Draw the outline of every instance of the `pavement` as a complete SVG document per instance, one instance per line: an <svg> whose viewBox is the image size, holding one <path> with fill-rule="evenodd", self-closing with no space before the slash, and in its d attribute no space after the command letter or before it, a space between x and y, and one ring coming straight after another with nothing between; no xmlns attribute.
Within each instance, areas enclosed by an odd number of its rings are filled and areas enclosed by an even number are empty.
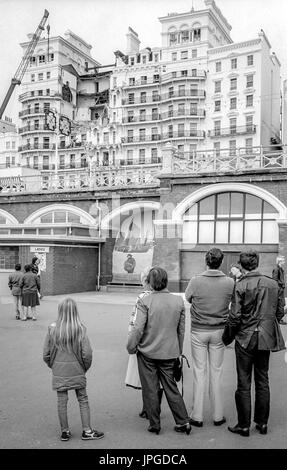
<svg viewBox="0 0 287 470"><path fill-rule="evenodd" d="M207 393L203 428L194 428L189 436L178 434L173 431L174 421L165 399L162 405L162 431L158 437L147 432L148 422L138 416L141 406L141 392L126 387L124 383L128 357L125 347L127 336L127 325L136 294L124 293L89 292L70 295L78 302L81 319L87 328L93 351L93 363L91 369L87 374L89 403L90 402L92 426L105 432L105 438L98 441L81 441L81 425L78 405L74 393L70 391L68 410L70 426L73 436L69 442L59 441L56 395L51 386L51 372L42 360L42 348L48 325L57 318L57 303L66 296L48 296L43 299L39 308L38 322L15 321L11 297L0 297L0 364L1 376L0 399L0 449L7 449L209 449L287 449L287 366L284 361L284 352L270 354L271 411L268 436L262 436L252 428L249 439L229 433L226 426L236 424L234 396L236 384L235 355L233 347L226 348L224 361L223 388L227 424L218 428L214 428ZM192 389L192 370L184 368L184 398L189 413L191 411ZM187 308L184 354L190 359L189 328L190 322ZM287 326L282 326L283 336L287 338Z"/></svg>

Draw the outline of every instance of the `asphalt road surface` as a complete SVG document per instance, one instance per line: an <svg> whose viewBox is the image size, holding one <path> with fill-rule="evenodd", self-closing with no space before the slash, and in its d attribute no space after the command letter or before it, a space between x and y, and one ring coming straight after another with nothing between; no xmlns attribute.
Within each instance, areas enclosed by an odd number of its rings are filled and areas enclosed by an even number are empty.
<svg viewBox="0 0 287 470"><path fill-rule="evenodd" d="M86 326L93 349L93 364L87 375L89 400L93 427L105 432L105 438L98 441L82 441L79 408L74 392L69 392L69 403L68 407L69 423L73 436L69 442L61 442L56 405L56 394L51 387L51 372L42 359L42 348L48 325L57 317L57 302L60 297L47 297L42 301L37 322L23 322L15 320L11 298L0 298L0 365L1 377L0 400L0 449L7 449L93 449L274 449L287 447L287 364L283 361L284 352L271 354L270 369L271 401L271 411L268 436L262 436L253 428L249 439L229 433L226 426L236 424L236 416L234 398L236 383L234 348L227 348L225 352L225 361L223 387L227 423L219 428L213 426L208 397L206 397L204 424L203 428L194 428L189 436L178 434L173 431L174 422L164 397L162 408L162 433L158 436L147 432L148 422L138 416L141 406L141 392L126 387L124 383L127 363L126 343L128 322L134 298L131 294L122 295L109 293L75 295L82 320ZM189 413L191 410L192 388L192 371L185 368L184 397ZM187 307L187 330L184 352L190 360L189 329L189 316ZM287 326L282 326L283 336L287 336Z"/></svg>

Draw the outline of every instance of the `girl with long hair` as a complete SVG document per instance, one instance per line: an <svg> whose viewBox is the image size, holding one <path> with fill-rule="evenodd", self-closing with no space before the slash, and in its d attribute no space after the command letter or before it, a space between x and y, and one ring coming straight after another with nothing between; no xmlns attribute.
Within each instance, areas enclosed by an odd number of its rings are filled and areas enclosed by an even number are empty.
<svg viewBox="0 0 287 470"><path fill-rule="evenodd" d="M90 367L92 362L92 351L85 327L80 320L76 302L71 298L65 298L58 306L58 320L49 326L44 346L43 358L46 363L52 370L53 375L52 382L52 388L57 391L58 405L58 413L61 430L61 440L68 441L71 436L68 423L67 411L68 395L68 390L75 390L79 404L83 431L82 432L82 440L100 439L104 437L104 433L91 428L90 419L90 412L88 398L86 390L86 379L85 374Z"/></svg>

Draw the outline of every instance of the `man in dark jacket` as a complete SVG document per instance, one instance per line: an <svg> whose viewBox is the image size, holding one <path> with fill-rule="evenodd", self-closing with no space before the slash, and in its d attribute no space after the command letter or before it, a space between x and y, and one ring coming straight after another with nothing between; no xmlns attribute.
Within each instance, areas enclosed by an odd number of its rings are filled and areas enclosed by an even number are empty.
<svg viewBox="0 0 287 470"><path fill-rule="evenodd" d="M286 325L287 323L283 319L283 317L285 313L284 309L285 305L285 275L283 265L284 267L285 260L283 256L280 256L276 258L276 267L273 269L272 274L272 278L277 282L279 290L279 309L280 311L283 315L280 324L282 324Z"/></svg>
<svg viewBox="0 0 287 470"><path fill-rule="evenodd" d="M225 345L229 344L235 339L235 345L237 376L237 388L235 396L238 418L238 424L233 427L228 427L229 431L248 437L251 420L251 385L252 369L254 365L255 393L255 407L254 420L256 424L256 428L262 434L266 434L270 407L270 395L268 377L270 350L274 351L284 349L284 341L278 323L282 314L278 308L278 285L273 279L263 275L257 270L259 262L259 254L255 251L240 253L240 263L244 271L244 277L236 284L232 300L231 310L224 331L222 339Z"/></svg>

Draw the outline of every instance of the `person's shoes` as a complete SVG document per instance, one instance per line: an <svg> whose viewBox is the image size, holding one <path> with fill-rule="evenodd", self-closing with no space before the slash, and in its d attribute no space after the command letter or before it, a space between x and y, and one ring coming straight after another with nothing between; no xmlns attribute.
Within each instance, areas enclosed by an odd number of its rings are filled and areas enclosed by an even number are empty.
<svg viewBox="0 0 287 470"><path fill-rule="evenodd" d="M187 423L183 425L175 425L174 429L175 431L180 433L184 433L188 435L190 434L192 428L191 427L190 423Z"/></svg>
<svg viewBox="0 0 287 470"><path fill-rule="evenodd" d="M268 430L267 424L261 424L263 425L256 424L256 429L261 433L259 434L266 435Z"/></svg>
<svg viewBox="0 0 287 470"><path fill-rule="evenodd" d="M16 317L16 320L20 320L20 315L16 315L15 319Z"/></svg>
<svg viewBox="0 0 287 470"><path fill-rule="evenodd" d="M160 427L158 428L151 426L149 426L148 429L149 432L154 433L158 435L159 434L161 429Z"/></svg>
<svg viewBox="0 0 287 470"><path fill-rule="evenodd" d="M228 430L233 433L238 434L245 437L249 437L249 428L242 428L238 426L240 425L236 425L233 427L228 426Z"/></svg>
<svg viewBox="0 0 287 470"><path fill-rule="evenodd" d="M202 421L198 421L194 420L191 418L189 418L189 421L190 425L197 427L203 427L203 423Z"/></svg>
<svg viewBox="0 0 287 470"><path fill-rule="evenodd" d="M146 411L144 410L143 410L139 413L139 417L146 419L148 419L148 416Z"/></svg>
<svg viewBox="0 0 287 470"><path fill-rule="evenodd" d="M44 296L42 294L41 296L40 294L39 299L42 300Z"/></svg>
<svg viewBox="0 0 287 470"><path fill-rule="evenodd" d="M31 316L27 316L27 320L31 320L33 318Z"/></svg>
<svg viewBox="0 0 287 470"><path fill-rule="evenodd" d="M61 440L64 441L68 441L70 439L71 435L70 431L63 431L61 435Z"/></svg>
<svg viewBox="0 0 287 470"><path fill-rule="evenodd" d="M37 318L36 317L32 317L33 322L34 321L37 321Z"/></svg>
<svg viewBox="0 0 287 470"><path fill-rule="evenodd" d="M286 325L287 323L286 321L282 320L281 321L280 319L279 324L284 325Z"/></svg>
<svg viewBox="0 0 287 470"><path fill-rule="evenodd" d="M26 316L25 318L22 318L21 321L27 321L27 320Z"/></svg>
<svg viewBox="0 0 287 470"><path fill-rule="evenodd" d="M104 437L104 433L96 430L92 430L92 429L89 431L83 431L82 434L82 440L95 440L100 439Z"/></svg>
<svg viewBox="0 0 287 470"><path fill-rule="evenodd" d="M214 426L221 426L221 425L226 423L226 419L224 416L222 419L217 421L213 421Z"/></svg>

